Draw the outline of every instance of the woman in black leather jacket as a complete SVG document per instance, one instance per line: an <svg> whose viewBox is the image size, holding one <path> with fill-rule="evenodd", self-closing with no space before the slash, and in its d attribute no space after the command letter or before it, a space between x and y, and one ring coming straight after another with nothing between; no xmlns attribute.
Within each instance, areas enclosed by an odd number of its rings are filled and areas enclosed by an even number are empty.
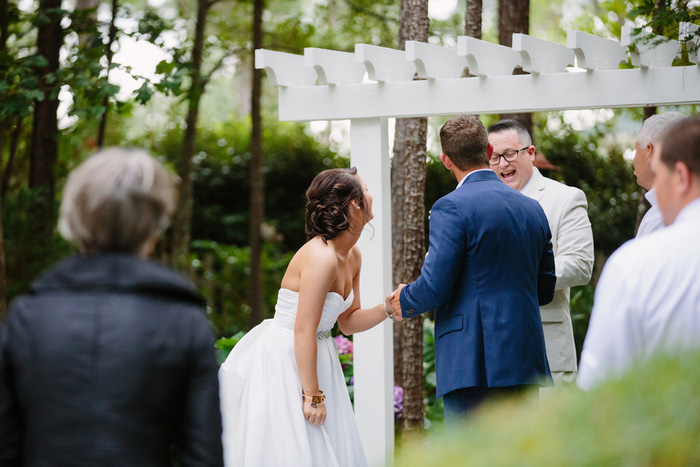
<svg viewBox="0 0 700 467"><path fill-rule="evenodd" d="M55 266L33 284L29 294L14 302L0 330L0 466L205 466L222 464L221 423L213 332L203 310L202 298L185 278L147 259L175 207L174 175L144 151L112 148L96 154L72 172L65 187L60 212L59 229L63 236L76 244L81 253Z"/></svg>

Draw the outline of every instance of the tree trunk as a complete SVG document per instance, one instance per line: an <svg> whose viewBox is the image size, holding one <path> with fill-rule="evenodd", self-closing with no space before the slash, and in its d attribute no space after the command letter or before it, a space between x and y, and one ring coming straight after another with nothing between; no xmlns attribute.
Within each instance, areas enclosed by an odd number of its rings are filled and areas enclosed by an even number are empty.
<svg viewBox="0 0 700 467"><path fill-rule="evenodd" d="M58 134L57 111L59 102L57 94L59 84L56 79L59 68L59 58L60 48L63 42L63 31L60 24L62 17L60 12L61 0L41 0L39 4L39 14L44 16L49 20L38 25L37 37L37 53L47 59L47 64L38 73L43 100L34 101L34 115L31 139L29 188L37 189L37 197L32 208L30 234L34 247L28 250L33 256L27 259L30 274L35 275L44 267L43 262L48 253L53 241L55 183L53 171L58 157Z"/></svg>
<svg viewBox="0 0 700 467"><path fill-rule="evenodd" d="M178 172L181 181L178 205L174 216L173 223L170 264L185 267L185 272L189 271L187 260L189 253L191 234L191 225L193 202L193 158L195 150L196 129L200 100L203 93L202 60L206 19L211 3L207 0L198 0L198 7L192 55L191 87L188 94L188 110L186 118L186 125L178 167Z"/></svg>
<svg viewBox="0 0 700 467"><path fill-rule="evenodd" d="M254 0L253 32L253 57L251 57L252 81L251 106L251 119L252 129L251 133L250 188L250 263L249 298L251 310L249 323L252 328L262 321L264 314L263 305L262 268L262 241L261 228L264 217L264 181L262 167L262 126L260 105L262 79L261 70L255 69L254 62L254 51L262 47L262 17L264 9L264 0Z"/></svg>
<svg viewBox="0 0 700 467"><path fill-rule="evenodd" d="M0 167L2 174L0 178L0 324L1 326L7 311L7 287L4 242L4 234L2 221L3 211L2 207L4 196L4 181L11 164L13 152L11 148L7 166L3 169L1 166L5 138L2 133L5 131L4 125L0 125ZM0 53L4 52L7 46L8 32L8 4L7 0L0 0ZM19 121L21 125L21 117Z"/></svg>
<svg viewBox="0 0 700 467"><path fill-rule="evenodd" d="M424 203L427 118L397 119L396 126L392 180L392 204L393 239L394 281L398 283L410 283L419 276L424 257L425 227L425 210ZM423 320L421 316L396 323L394 327L395 349L398 355L395 359L395 380L401 383L404 390L402 423L400 428L406 437L420 436L423 432ZM401 0L399 34L399 48L403 50L408 39L427 42L429 31L428 0Z"/></svg>
<svg viewBox="0 0 700 467"><path fill-rule="evenodd" d="M482 39L482 19L483 5L482 0L466 0L466 1L465 35L478 39Z"/></svg>
<svg viewBox="0 0 700 467"><path fill-rule="evenodd" d="M499 43L510 48L512 45L512 33L518 33L529 34L529 14L530 0L499 0L498 4ZM515 113L499 115L503 119L508 118L520 121L528 130L532 135L532 113ZM525 74L521 69L516 69L515 74Z"/></svg>
<svg viewBox="0 0 700 467"><path fill-rule="evenodd" d="M106 74L105 80L108 81L109 79L110 68L113 60L113 52L112 48L116 38L116 22L118 6L118 0L112 0L112 15L109 30L108 41L105 47L105 55L107 59ZM98 131L97 144L98 148L103 147L107 121L109 110L109 96L105 94L102 104L105 110L101 117Z"/></svg>

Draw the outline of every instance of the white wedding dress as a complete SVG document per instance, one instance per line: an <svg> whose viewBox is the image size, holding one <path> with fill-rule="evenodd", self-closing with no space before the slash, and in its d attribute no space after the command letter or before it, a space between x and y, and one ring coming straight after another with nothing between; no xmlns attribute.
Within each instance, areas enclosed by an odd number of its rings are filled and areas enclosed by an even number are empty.
<svg viewBox="0 0 700 467"><path fill-rule="evenodd" d="M254 328L239 341L219 371L223 425L223 441L225 466L278 467L366 466L366 462L334 339L329 336L339 314L348 309L353 300L353 292L345 299L333 291L327 295L317 333L318 354L317 365L319 388L324 391L327 417L324 425L314 426L305 420L302 408L302 391L294 351L294 327L298 302L298 292L282 288L279 292L274 318L266 320Z"/></svg>

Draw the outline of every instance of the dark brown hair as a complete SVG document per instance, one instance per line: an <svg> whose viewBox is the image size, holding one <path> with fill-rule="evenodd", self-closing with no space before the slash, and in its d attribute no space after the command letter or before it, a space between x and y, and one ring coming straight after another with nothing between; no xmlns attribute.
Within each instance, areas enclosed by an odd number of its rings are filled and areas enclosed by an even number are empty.
<svg viewBox="0 0 700 467"><path fill-rule="evenodd" d="M465 170L488 167L488 137L484 126L476 115L456 115L448 120L440 129L440 137L442 152L447 155L455 166L461 170Z"/></svg>
<svg viewBox="0 0 700 467"><path fill-rule="evenodd" d="M661 140L661 146L660 161L672 169L677 162L683 162L688 168L690 173L695 176L700 176L700 116L693 116L677 121L670 125Z"/></svg>
<svg viewBox="0 0 700 467"><path fill-rule="evenodd" d="M353 168L329 169L318 174L314 179L306 192L307 203L306 207L305 228L308 240L318 235L322 237L324 242L337 236L343 231L349 229L349 211L351 201L356 201L361 208L365 209L364 198L357 174L357 169Z"/></svg>

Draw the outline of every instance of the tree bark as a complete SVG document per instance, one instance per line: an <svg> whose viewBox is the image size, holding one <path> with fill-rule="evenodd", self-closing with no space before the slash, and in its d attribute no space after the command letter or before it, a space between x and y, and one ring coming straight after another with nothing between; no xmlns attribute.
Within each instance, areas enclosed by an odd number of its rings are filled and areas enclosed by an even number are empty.
<svg viewBox="0 0 700 467"><path fill-rule="evenodd" d="M112 17L111 17L107 44L105 46L105 55L107 59L106 74L105 80L108 81L109 79L110 70L113 59L113 52L112 48L116 38L116 22L118 6L118 0L112 0ZM105 110L101 117L98 131L97 144L98 148L103 147L106 128L109 111L109 97L106 93L103 99L102 104Z"/></svg>
<svg viewBox="0 0 700 467"><path fill-rule="evenodd" d="M198 118L199 105L204 89L204 81L202 77L202 61L204 42L204 36L207 14L212 4L209 0L198 0L197 16L192 54L191 88L188 93L188 109L186 119L186 125L180 157L178 163L178 173L181 181L178 204L173 221L171 256L170 260L172 265L179 265L189 271L187 264L191 237L191 224L193 204L193 158L195 150L196 127Z"/></svg>
<svg viewBox="0 0 700 467"><path fill-rule="evenodd" d="M37 34L37 54L46 58L47 64L38 71L38 77L40 81L40 88L44 98L34 102L33 125L30 146L30 164L29 187L37 190L36 202L32 208L30 234L34 247L28 250L32 256L27 261L32 274L36 274L43 266L43 261L52 245L55 216L54 209L55 183L53 171L58 157L58 132L57 111L59 102L57 72L59 68L59 58L60 48L63 42L63 31L60 24L62 17L60 12L61 0L41 0L38 14L48 20L39 24Z"/></svg>
<svg viewBox="0 0 700 467"><path fill-rule="evenodd" d="M482 0L466 0L466 2L465 35L478 39L482 39L482 21L483 5Z"/></svg>
<svg viewBox="0 0 700 467"><path fill-rule="evenodd" d="M498 5L499 44L509 47L512 47L512 33L521 33L528 34L529 30L529 14L530 0L499 0ZM500 114L501 119L511 118L520 121L528 130L532 135L532 113ZM519 67L513 74L525 74Z"/></svg>
<svg viewBox="0 0 700 467"><path fill-rule="evenodd" d="M426 118L397 119L396 125L392 179L392 230L397 230L392 235L394 242L392 256L394 263L394 283L410 283L418 277L424 259L425 225L425 209L424 205L427 126L427 117ZM395 350L398 356L395 360L395 381L400 382L404 390L401 430L406 437L422 436L424 426L423 395L423 323L422 316L395 323L394 330ZM399 48L403 50L408 39L427 42L429 31L428 0L402 0L400 9Z"/></svg>
<svg viewBox="0 0 700 467"><path fill-rule="evenodd" d="M13 151L11 149L7 165L2 171L2 177L0 177L0 326L2 323L7 311L7 286L4 241L4 234L2 221L3 213L2 207L3 203L5 187L4 182L8 169L11 164ZM0 52L4 52L7 46L8 32L8 4L7 0L0 0ZM0 125L0 169L2 169L1 165L5 139L2 133L5 131L4 125ZM21 117L19 121L21 125Z"/></svg>
<svg viewBox="0 0 700 467"><path fill-rule="evenodd" d="M262 268L262 241L261 228L264 217L264 181L262 167L262 126L260 105L262 80L261 70L254 68L254 51L262 47L262 17L264 9L264 0L254 0L253 29L253 57L251 57L252 81L251 106L251 119L252 129L251 133L250 188L250 265L249 296L251 311L249 325L253 327L262 321L264 314L263 305Z"/></svg>

